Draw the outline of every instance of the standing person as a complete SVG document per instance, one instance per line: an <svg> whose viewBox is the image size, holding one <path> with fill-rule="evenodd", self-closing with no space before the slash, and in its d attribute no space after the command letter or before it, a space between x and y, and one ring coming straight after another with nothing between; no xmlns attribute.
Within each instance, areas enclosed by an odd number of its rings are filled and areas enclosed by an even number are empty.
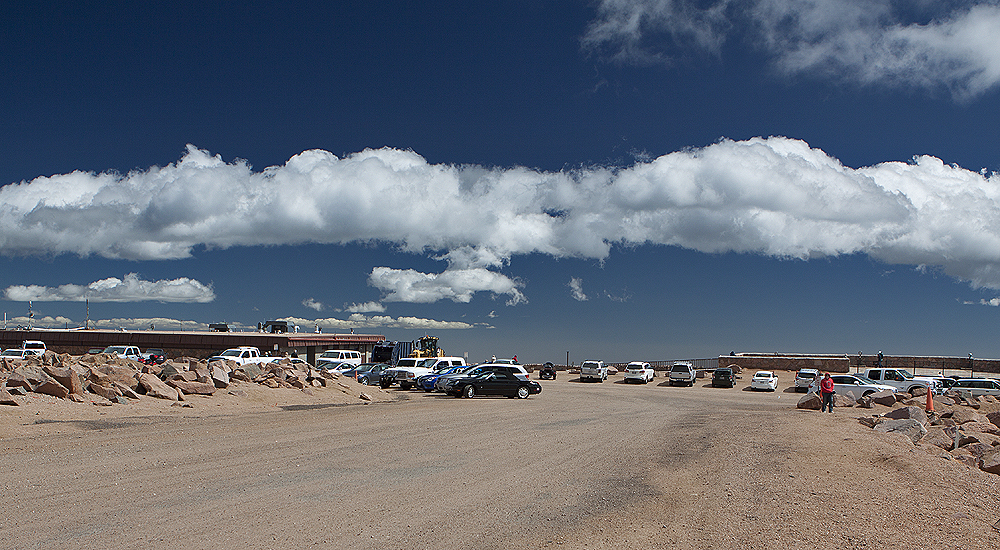
<svg viewBox="0 0 1000 550"><path fill-rule="evenodd" d="M832 413L833 405L834 383L829 373L825 373L820 385L820 394L822 399L821 412L826 411Z"/></svg>

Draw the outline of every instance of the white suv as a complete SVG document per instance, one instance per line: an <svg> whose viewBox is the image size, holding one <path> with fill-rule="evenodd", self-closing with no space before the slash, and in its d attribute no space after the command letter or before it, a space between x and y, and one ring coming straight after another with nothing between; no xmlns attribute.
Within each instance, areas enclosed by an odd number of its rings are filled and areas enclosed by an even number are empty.
<svg viewBox="0 0 1000 550"><path fill-rule="evenodd" d="M807 392L814 380L816 380L819 375L818 369L806 368L802 368L797 373L795 377L795 392Z"/></svg>
<svg viewBox="0 0 1000 550"><path fill-rule="evenodd" d="M597 379L600 383L607 379L608 374L608 370L602 361L584 361L581 365L580 376L580 380Z"/></svg>
<svg viewBox="0 0 1000 550"><path fill-rule="evenodd" d="M969 378L965 379L960 379L952 386L951 391L956 391L964 395L980 396L985 395L1000 396L1000 381L995 379L981 378Z"/></svg>
<svg viewBox="0 0 1000 550"><path fill-rule="evenodd" d="M688 362L674 362L668 375L670 385L682 385L693 386L696 379L696 372L692 364Z"/></svg>
<svg viewBox="0 0 1000 550"><path fill-rule="evenodd" d="M634 381L645 383L651 382L655 375L655 371L650 367L649 363L641 362L631 362L626 367L624 374L624 382L627 383Z"/></svg>

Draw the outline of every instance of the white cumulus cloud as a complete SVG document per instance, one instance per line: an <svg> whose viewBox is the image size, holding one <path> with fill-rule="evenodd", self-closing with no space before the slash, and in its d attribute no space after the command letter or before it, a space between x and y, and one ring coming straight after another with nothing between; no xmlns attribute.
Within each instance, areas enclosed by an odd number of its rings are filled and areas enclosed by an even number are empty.
<svg viewBox="0 0 1000 550"><path fill-rule="evenodd" d="M509 295L508 304L512 305L527 301L519 289L520 283L501 274L482 268L460 269L449 269L439 274L419 272L411 269L402 270L385 267L375 267L369 278L369 283L386 293L384 301L392 301L422 303L430 303L445 299L463 303L470 302L474 293L484 291L499 295Z"/></svg>
<svg viewBox="0 0 1000 550"><path fill-rule="evenodd" d="M313 309L317 311L321 311L325 308L323 304L310 297L302 301L302 305L308 308Z"/></svg>
<svg viewBox="0 0 1000 550"><path fill-rule="evenodd" d="M344 311L355 313L361 313L384 312L385 308L381 303L375 302L367 302L359 304L349 304L344 307Z"/></svg>
<svg viewBox="0 0 1000 550"><path fill-rule="evenodd" d="M959 98L976 96L1000 82L1000 7L996 0L958 0L946 2L900 2L893 0L752 0L748 2L676 0L601 0L595 16L582 40L583 46L615 61L635 64L670 63L674 52L691 48L716 53L737 29L748 33L764 54L771 57L776 69L790 73L814 72L861 83L946 88Z"/></svg>
<svg viewBox="0 0 1000 550"><path fill-rule="evenodd" d="M212 302L215 296L211 285L206 285L196 280L185 277L171 280L147 281L142 279L135 273L129 273L122 279L112 277L93 282L87 285L64 284L57 287L48 287L36 285L14 285L4 289L4 298L13 301L54 301L129 302L152 301L184 303L203 303Z"/></svg>
<svg viewBox="0 0 1000 550"><path fill-rule="evenodd" d="M588 299L587 295L583 292L582 285L582 279L575 277L571 277L569 282L567 285L570 289L572 297L578 301L587 301Z"/></svg>

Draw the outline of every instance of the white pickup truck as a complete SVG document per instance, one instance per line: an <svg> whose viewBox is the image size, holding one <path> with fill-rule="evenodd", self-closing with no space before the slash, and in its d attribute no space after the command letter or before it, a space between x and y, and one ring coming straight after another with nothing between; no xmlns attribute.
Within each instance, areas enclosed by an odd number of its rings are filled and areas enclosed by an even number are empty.
<svg viewBox="0 0 1000 550"><path fill-rule="evenodd" d="M228 349L221 353L208 359L209 362L219 360L228 360L233 361L239 364L264 363L272 361L275 358L266 357L262 356L258 348L247 346L240 346L242 347Z"/></svg>
<svg viewBox="0 0 1000 550"><path fill-rule="evenodd" d="M921 387L929 388L933 391L937 390L938 383L933 377L915 376L905 369L894 367L887 368L870 368L866 370L864 376L869 379L877 383L894 387L899 391L903 391L912 393L914 389Z"/></svg>
<svg viewBox="0 0 1000 550"><path fill-rule="evenodd" d="M120 358L130 359L134 361L140 361L141 359L139 347L134 346L108 346L103 351L103 353L119 357Z"/></svg>
<svg viewBox="0 0 1000 550"><path fill-rule="evenodd" d="M463 357L433 357L420 360L413 366L404 366L402 359L393 370L394 378L399 384L401 389L407 390L414 386L418 377L438 371L446 370L455 366L465 366L466 363Z"/></svg>

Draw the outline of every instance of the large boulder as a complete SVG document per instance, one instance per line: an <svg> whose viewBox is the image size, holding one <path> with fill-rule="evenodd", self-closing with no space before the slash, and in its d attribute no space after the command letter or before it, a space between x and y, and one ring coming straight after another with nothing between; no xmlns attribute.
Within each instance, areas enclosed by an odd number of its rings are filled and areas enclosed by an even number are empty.
<svg viewBox="0 0 1000 550"><path fill-rule="evenodd" d="M1000 411L992 412L985 415L990 422L1000 427Z"/></svg>
<svg viewBox="0 0 1000 550"><path fill-rule="evenodd" d="M922 424L926 424L928 419L924 410L915 406L906 406L894 409L884 414L883 417L890 419L912 419L916 420Z"/></svg>
<svg viewBox="0 0 1000 550"><path fill-rule="evenodd" d="M960 425L961 430L968 433L971 432L977 432L988 433L1000 436L1000 427L986 420L979 421L973 421L964 423Z"/></svg>
<svg viewBox="0 0 1000 550"><path fill-rule="evenodd" d="M212 395L216 390L216 385L209 383L204 383L193 381L189 381L181 379L172 379L167 381L167 384L179 389L185 394Z"/></svg>
<svg viewBox="0 0 1000 550"><path fill-rule="evenodd" d="M70 394L83 395L83 386L81 381L76 372L69 368L61 368L50 366L44 366L42 371L51 376L62 385L68 389Z"/></svg>
<svg viewBox="0 0 1000 550"><path fill-rule="evenodd" d="M94 383L92 383L89 388L91 392L113 402L115 401L117 397L121 395L121 392L113 387L109 387Z"/></svg>
<svg viewBox="0 0 1000 550"><path fill-rule="evenodd" d="M111 382L125 385L134 390L138 387L138 381L136 377L138 371L130 367L121 367L113 365L100 365L91 368L91 372L103 375Z"/></svg>
<svg viewBox="0 0 1000 550"><path fill-rule="evenodd" d="M162 399L174 400L178 400L179 396L178 391L165 383L156 376L150 373L140 373L137 377L140 386L145 389L146 395Z"/></svg>
<svg viewBox="0 0 1000 550"><path fill-rule="evenodd" d="M811 393L800 398L796 406L800 409L820 410L822 406L822 400L818 395Z"/></svg>
<svg viewBox="0 0 1000 550"><path fill-rule="evenodd" d="M49 395L63 399L67 398L70 394L70 390L50 376L44 374L44 380L34 388L34 392Z"/></svg>
<svg viewBox="0 0 1000 550"><path fill-rule="evenodd" d="M950 451L955 448L955 438L956 430L953 428L939 427L933 427L928 429L921 442L939 447L945 450Z"/></svg>
<svg viewBox="0 0 1000 550"><path fill-rule="evenodd" d="M973 410L965 408L956 408L951 410L950 414L946 416L954 419L955 423L960 425L968 422L979 421L988 421L987 417ZM945 416L943 412L941 416Z"/></svg>
<svg viewBox="0 0 1000 550"><path fill-rule="evenodd" d="M214 365L210 367L210 372L211 380L215 387L218 388L223 389L228 387L230 383L230 379L228 371L220 365Z"/></svg>
<svg viewBox="0 0 1000 550"><path fill-rule="evenodd" d="M959 429L957 433L958 443L959 446L963 446L975 443L981 443L992 446L1000 445L1000 437L989 433L977 432L972 431L968 432Z"/></svg>
<svg viewBox="0 0 1000 550"><path fill-rule="evenodd" d="M834 407L853 407L856 403L856 399L850 394L845 395L837 393L833 397L833 403Z"/></svg>
<svg viewBox="0 0 1000 550"><path fill-rule="evenodd" d="M981 460L980 469L989 473L1000 474L1000 448L993 451L985 454L984 454Z"/></svg>
<svg viewBox="0 0 1000 550"><path fill-rule="evenodd" d="M892 419L881 422L874 427L875 431L888 434L899 434L909 438L914 444L918 441L927 433L927 429L918 420L906 418L908 419Z"/></svg>
<svg viewBox="0 0 1000 550"><path fill-rule="evenodd" d="M896 405L896 393L887 390L885 391L873 393L868 396L873 403L889 407Z"/></svg>
<svg viewBox="0 0 1000 550"><path fill-rule="evenodd" d="M19 404L7 390L0 384L0 405L19 406Z"/></svg>

